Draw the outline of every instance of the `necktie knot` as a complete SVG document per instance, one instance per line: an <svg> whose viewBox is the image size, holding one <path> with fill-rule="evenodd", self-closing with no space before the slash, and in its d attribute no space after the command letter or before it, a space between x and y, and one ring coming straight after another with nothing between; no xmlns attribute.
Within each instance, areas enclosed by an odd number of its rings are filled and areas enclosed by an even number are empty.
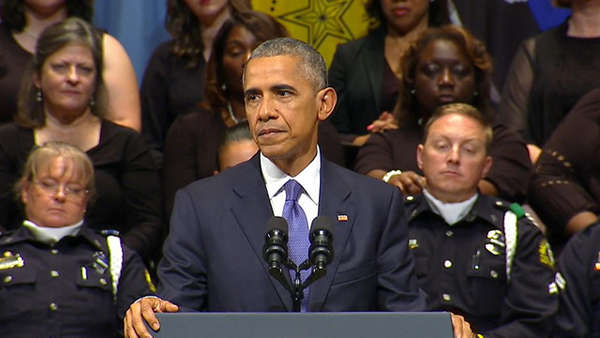
<svg viewBox="0 0 600 338"><path fill-rule="evenodd" d="M290 201L297 202L300 195L300 194L303 190L302 186L296 181L292 179L287 181L284 185L284 189L286 193L286 201Z"/></svg>

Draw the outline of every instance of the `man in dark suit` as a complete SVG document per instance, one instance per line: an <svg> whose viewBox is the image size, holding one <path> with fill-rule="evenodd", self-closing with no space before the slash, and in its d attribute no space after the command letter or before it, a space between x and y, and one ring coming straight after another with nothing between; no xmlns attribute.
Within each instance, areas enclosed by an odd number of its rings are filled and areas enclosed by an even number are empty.
<svg viewBox="0 0 600 338"><path fill-rule="evenodd" d="M393 187L354 173L322 159L317 144L317 125L330 115L336 103L336 92L326 84L326 68L323 58L311 47L295 39L283 38L265 42L254 50L244 69L244 94L249 126L261 152L250 160L213 177L195 182L178 192L171 221L171 230L158 271L160 281L159 298L149 297L139 300L130 307L125 320L125 333L127 337L147 336L144 320L157 330L160 326L153 312L194 311L292 311L292 299L289 292L270 274L262 256L266 224L273 215L285 215L287 192L282 190L291 179L299 184L301 193L297 201L309 222L317 216L327 216L334 221L333 230L334 257L325 276L311 285L305 310L311 311L420 311L425 309L424 294L418 289L413 272L413 261L408 251L404 210L400 193ZM460 322L457 326L460 333L471 331Z"/></svg>

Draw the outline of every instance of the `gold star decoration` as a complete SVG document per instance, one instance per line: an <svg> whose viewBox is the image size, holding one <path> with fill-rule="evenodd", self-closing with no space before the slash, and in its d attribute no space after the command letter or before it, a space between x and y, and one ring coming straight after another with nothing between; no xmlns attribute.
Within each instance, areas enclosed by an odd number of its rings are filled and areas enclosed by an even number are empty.
<svg viewBox="0 0 600 338"><path fill-rule="evenodd" d="M309 0L307 7L278 16L280 20L286 21L295 24L305 27L308 31L308 43L318 49L328 35L331 35L347 41L354 39L353 34L344 21L342 17L350 6L353 0Z"/></svg>

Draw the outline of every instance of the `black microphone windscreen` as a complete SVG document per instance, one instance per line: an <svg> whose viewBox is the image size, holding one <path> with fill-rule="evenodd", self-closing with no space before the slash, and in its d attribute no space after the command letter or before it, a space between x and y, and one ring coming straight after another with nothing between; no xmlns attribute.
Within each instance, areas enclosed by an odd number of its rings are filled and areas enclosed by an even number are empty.
<svg viewBox="0 0 600 338"><path fill-rule="evenodd" d="M333 233L333 223L329 217L325 216L318 216L312 221L310 230L312 232L319 229L323 229L327 230L331 233Z"/></svg>
<svg viewBox="0 0 600 338"><path fill-rule="evenodd" d="M268 222L267 225L267 232L269 232L275 229L278 229L282 231L287 234L288 230L288 224L284 217L273 216Z"/></svg>

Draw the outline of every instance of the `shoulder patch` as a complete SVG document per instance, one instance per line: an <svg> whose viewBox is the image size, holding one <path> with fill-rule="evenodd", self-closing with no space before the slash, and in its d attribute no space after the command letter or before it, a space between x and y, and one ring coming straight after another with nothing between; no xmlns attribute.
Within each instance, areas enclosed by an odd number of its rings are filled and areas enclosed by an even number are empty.
<svg viewBox="0 0 600 338"><path fill-rule="evenodd" d="M546 239L543 239L539 244L538 250L539 258L540 263L541 263L551 268L554 268L555 262L552 250L551 249L550 245Z"/></svg>

